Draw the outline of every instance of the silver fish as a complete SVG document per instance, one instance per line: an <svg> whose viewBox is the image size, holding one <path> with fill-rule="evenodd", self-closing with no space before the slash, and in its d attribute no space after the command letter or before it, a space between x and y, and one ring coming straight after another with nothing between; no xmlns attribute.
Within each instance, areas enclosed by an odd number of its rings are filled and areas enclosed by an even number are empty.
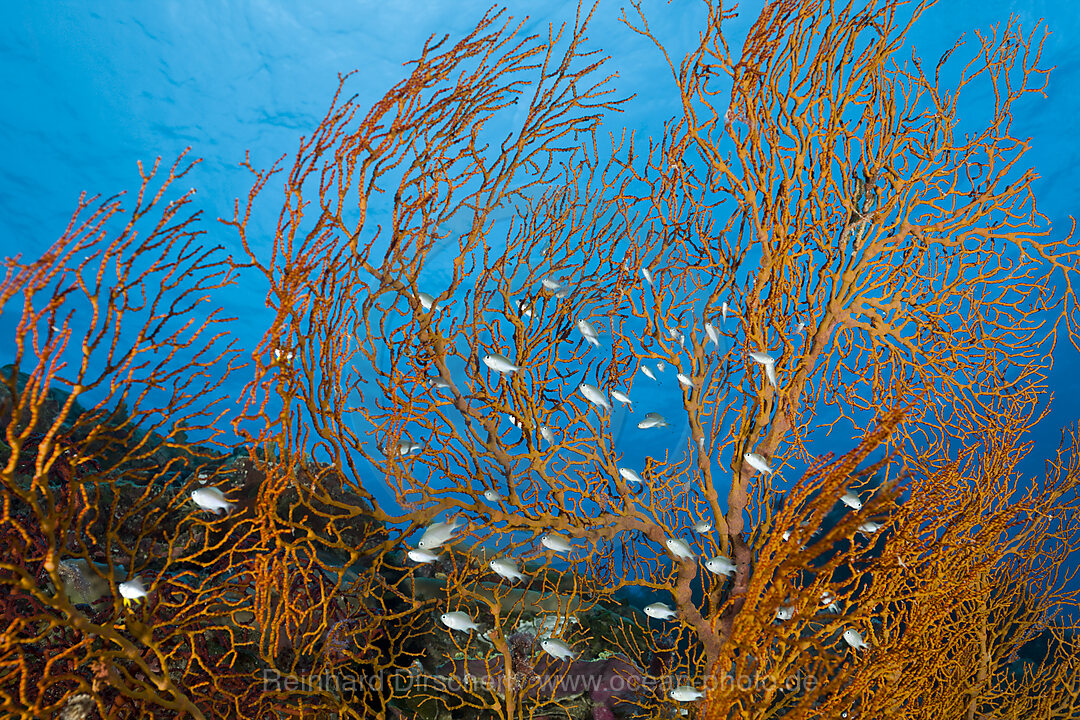
<svg viewBox="0 0 1080 720"><path fill-rule="evenodd" d="M643 420L638 423L638 429L646 429L656 427L669 427L669 425L665 418L660 413L652 412L647 414Z"/></svg>
<svg viewBox="0 0 1080 720"><path fill-rule="evenodd" d="M695 559L696 555L691 550L687 543L679 539L672 539L668 538L665 543L670 552L678 558L685 560Z"/></svg>
<svg viewBox="0 0 1080 720"><path fill-rule="evenodd" d="M436 561L439 557L439 555L423 549L410 549L407 554L411 560L417 563L424 564Z"/></svg>
<svg viewBox="0 0 1080 720"><path fill-rule="evenodd" d="M421 304L424 309L430 311L438 311L440 308L434 297L426 292L419 292L416 297L416 298Z"/></svg>
<svg viewBox="0 0 1080 720"><path fill-rule="evenodd" d="M843 504L856 511L862 508L863 504L857 493L851 490L847 490L841 497L840 500Z"/></svg>
<svg viewBox="0 0 1080 720"><path fill-rule="evenodd" d="M429 386L439 389L445 389L450 388L450 383L441 375L434 377L429 379Z"/></svg>
<svg viewBox="0 0 1080 720"><path fill-rule="evenodd" d="M700 534L705 534L711 531L713 526L711 522L706 521L702 521L697 523L694 527L695 531Z"/></svg>
<svg viewBox="0 0 1080 720"><path fill-rule="evenodd" d="M518 315L527 318L531 318L533 314L529 300L525 298L520 298L516 300L516 306Z"/></svg>
<svg viewBox="0 0 1080 720"><path fill-rule="evenodd" d="M645 280L651 285L653 284L653 277L652 273L648 267L643 266L640 271Z"/></svg>
<svg viewBox="0 0 1080 720"><path fill-rule="evenodd" d="M558 281L554 280L550 278L545 278L541 281L544 288L553 292L558 290L563 287L562 283Z"/></svg>
<svg viewBox="0 0 1080 720"><path fill-rule="evenodd" d="M191 494L192 499L198 507L204 510L213 512L216 516L223 510L227 515L234 504L226 500L221 490L216 487L205 487L194 490Z"/></svg>
<svg viewBox="0 0 1080 720"><path fill-rule="evenodd" d="M483 495L488 501L497 503L505 500L505 497L493 489L489 489L484 491Z"/></svg>
<svg viewBox="0 0 1080 720"><path fill-rule="evenodd" d="M762 456L756 453L748 453L744 454L745 461L750 467L756 471L767 475L773 472L772 468L768 464Z"/></svg>
<svg viewBox="0 0 1080 720"><path fill-rule="evenodd" d="M857 527L859 531L865 534L873 534L882 528L881 524L871 520L869 520L862 523Z"/></svg>
<svg viewBox="0 0 1080 720"><path fill-rule="evenodd" d="M398 455L403 456L422 449L422 444L416 443L406 440L399 440L396 446Z"/></svg>
<svg viewBox="0 0 1080 720"><path fill-rule="evenodd" d="M632 411L632 404L630 398L624 393L618 390L612 389L611 394L612 398L628 406L631 406Z"/></svg>
<svg viewBox="0 0 1080 720"><path fill-rule="evenodd" d="M682 386L689 388L693 388L694 384L692 380L683 373L677 373L677 379Z"/></svg>
<svg viewBox="0 0 1080 720"><path fill-rule="evenodd" d="M722 555L718 555L706 561L705 564L706 569L715 574L730 577L736 573L736 567L732 561L726 556Z"/></svg>
<svg viewBox="0 0 1080 720"><path fill-rule="evenodd" d="M461 611L446 612L440 616L440 620L444 625L453 630L464 631L478 630L480 626L472 620L471 616Z"/></svg>
<svg viewBox="0 0 1080 720"><path fill-rule="evenodd" d="M645 614L651 617L662 620L675 618L678 614L677 611L666 604L661 602L656 602L643 608Z"/></svg>
<svg viewBox="0 0 1080 720"><path fill-rule="evenodd" d="M642 478L640 476L637 472L630 468L622 467L618 467L618 474L628 482L632 483L643 484Z"/></svg>
<svg viewBox="0 0 1080 720"><path fill-rule="evenodd" d="M666 365L664 361L658 361L656 364L657 370L662 373L664 372Z"/></svg>
<svg viewBox="0 0 1080 720"><path fill-rule="evenodd" d="M464 522L459 524L456 519L449 523L445 522L440 522L434 523L427 528L422 536L417 543L418 549L433 550L440 547L449 541L455 531L464 526Z"/></svg>
<svg viewBox="0 0 1080 720"><path fill-rule="evenodd" d="M782 606L777 610L776 617L777 619L783 621L789 620L793 617L794 613L794 606Z"/></svg>
<svg viewBox="0 0 1080 720"><path fill-rule="evenodd" d="M750 357L756 362L763 365L770 365L775 363L775 359L767 353L754 351L749 353Z"/></svg>
<svg viewBox="0 0 1080 720"><path fill-rule="evenodd" d="M869 647L868 643L863 639L861 635L857 630L848 628L844 631L842 635L843 640L851 647L857 650L861 649L865 649Z"/></svg>
<svg viewBox="0 0 1080 720"><path fill-rule="evenodd" d="M587 342L597 347L600 346L599 336L594 326L587 319L578 319L576 326L577 328Z"/></svg>
<svg viewBox="0 0 1080 720"><path fill-rule="evenodd" d="M543 650L557 659L564 660L571 660L577 656L567 644L560 640L555 638L548 638L540 641L540 645Z"/></svg>
<svg viewBox="0 0 1080 720"><path fill-rule="evenodd" d="M707 322L704 326L705 332L711 342L718 348L719 346L719 335L717 330L712 324Z"/></svg>
<svg viewBox="0 0 1080 720"><path fill-rule="evenodd" d="M506 558L498 558L490 561L489 566L495 572L502 577L516 582L524 579L525 577L519 570L517 565L512 559Z"/></svg>
<svg viewBox="0 0 1080 720"><path fill-rule="evenodd" d="M673 699L680 702L689 702L698 700L704 697L705 693L690 686L680 686L669 691L669 696Z"/></svg>
<svg viewBox="0 0 1080 720"><path fill-rule="evenodd" d="M500 354L488 354L484 356L483 361L486 366L495 371L500 373L509 374L521 370L521 367L513 364L506 358Z"/></svg>
<svg viewBox="0 0 1080 720"><path fill-rule="evenodd" d="M610 411L612 408L610 401L603 395L599 389L592 385L585 383L580 383L579 389L583 396L592 404Z"/></svg>
<svg viewBox="0 0 1080 720"><path fill-rule="evenodd" d="M655 381L659 382L656 376L649 367L643 364L640 369L646 376Z"/></svg>
<svg viewBox="0 0 1080 720"><path fill-rule="evenodd" d="M728 316L729 310L729 306L726 301L722 303L721 315L722 313L722 321L726 323L726 320Z"/></svg>
<svg viewBox="0 0 1080 720"><path fill-rule="evenodd" d="M775 388L777 387L777 377L775 369L775 364L770 363L765 365L765 371L767 378L771 385Z"/></svg>
<svg viewBox="0 0 1080 720"><path fill-rule="evenodd" d="M541 536L541 544L545 547L555 552L569 552L572 548L569 541L565 538L556 534L549 533Z"/></svg>
<svg viewBox="0 0 1080 720"><path fill-rule="evenodd" d="M571 290L568 286L562 286L556 290L554 294L557 299L564 299L570 296Z"/></svg>
<svg viewBox="0 0 1080 720"><path fill-rule="evenodd" d="M552 431L548 426L544 425L540 425L540 431L541 435L546 441L550 443L554 443L554 435Z"/></svg>
<svg viewBox="0 0 1080 720"><path fill-rule="evenodd" d="M123 599L125 605L130 603L147 597L148 592L139 576L136 576L128 581L119 583L118 589Z"/></svg>

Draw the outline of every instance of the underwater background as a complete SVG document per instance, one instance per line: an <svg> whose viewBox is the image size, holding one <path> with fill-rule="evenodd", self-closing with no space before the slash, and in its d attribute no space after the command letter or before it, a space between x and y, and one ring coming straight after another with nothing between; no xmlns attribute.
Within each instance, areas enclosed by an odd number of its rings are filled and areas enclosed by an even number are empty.
<svg viewBox="0 0 1080 720"><path fill-rule="evenodd" d="M234 199L246 197L253 178L239 164L248 152L254 168L267 168L285 154L287 167L302 136L310 135L327 110L341 74L356 70L345 88L366 109L404 76L430 36L460 38L472 29L490 6L482 2L317 2L300 4L280 2L38 2L0 8L0 78L4 107L0 115L6 146L0 166L0 257L19 255L32 262L63 232L81 193L108 195L138 189L137 161L149 166L157 156L167 165L187 148L202 161L182 182L198 190L190 209L202 211L203 242L243 257L234 230L215 221L232 215ZM1080 65L1073 38L1080 25L1080 8L1070 3L987 0L978 3L943 2L928 11L913 28L907 45L930 65L964 33L970 41L1017 14L1026 33L1042 21L1051 32L1043 47L1043 66L1053 66L1044 98L1030 95L1017 103L1023 113L1013 116L1012 136L1032 139L1017 176L1031 164L1041 176L1032 187L1057 239L1069 233L1077 195L1078 76ZM617 73L612 85L619 96L635 95L620 112L608 114L600 134L634 131L640 140L659 137L666 121L681 109L675 84L661 50L620 23L624 2L599 2L590 27L588 47L611 57L601 74ZM1050 412L1037 424L1032 452L1018 467L1021 477L1039 477L1060 444L1062 430L1080 417L1080 357L1063 331L1045 382L1052 395ZM642 416L617 407L612 416L613 437L626 466L643 467L644 458L685 451L688 435L685 422L662 432L637 433L632 428ZM270 317L262 283L245 284L242 280L217 296L245 353L259 345ZM673 59L681 58L696 37L703 15L697 3L645 3L650 27ZM570 2L512 3L507 12L532 32L545 35L550 24L573 23L578 6ZM636 379L634 404L679 418L679 392ZM810 437L811 455L850 450L859 434L842 422L829 434ZM430 259L418 285L438 294L448 283L453 243L446 248L446 267ZM733 42L743 37L764 2L745 2L739 18L724 27ZM249 239L269 252L276 217L269 206L248 227L265 235ZM392 195L370 208L365 235L388 221ZM389 512L401 512L386 485L360 480ZM19 316L15 307L0 308L0 337L11 337ZM226 398L243 397L245 377L240 373L219 391ZM0 345L0 367L13 361L13 348ZM973 91L964 102L985 105L986 96ZM652 595L644 594L635 604L643 606ZM799 467L784 476L794 481Z"/></svg>

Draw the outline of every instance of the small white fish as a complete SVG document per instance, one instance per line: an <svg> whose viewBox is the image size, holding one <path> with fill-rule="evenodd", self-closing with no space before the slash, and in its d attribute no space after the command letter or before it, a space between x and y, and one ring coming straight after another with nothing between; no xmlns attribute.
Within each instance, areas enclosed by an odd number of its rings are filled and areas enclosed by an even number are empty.
<svg viewBox="0 0 1080 720"><path fill-rule="evenodd" d="M484 364L489 368L497 372L507 374L512 374L513 372L521 370L521 367L513 364L506 358L500 354L488 354L483 357Z"/></svg>
<svg viewBox="0 0 1080 720"><path fill-rule="evenodd" d="M726 301L722 303L721 313L722 315L722 321L726 323L727 318L729 313L729 306Z"/></svg>
<svg viewBox="0 0 1080 720"><path fill-rule="evenodd" d="M678 612L666 604L661 602L656 602L643 608L644 612L649 616L660 620L672 619L678 616Z"/></svg>
<svg viewBox="0 0 1080 720"><path fill-rule="evenodd" d="M399 440L396 446L399 457L422 449L422 444L417 443L406 440Z"/></svg>
<svg viewBox="0 0 1080 720"><path fill-rule="evenodd" d="M601 407L609 411L612 409L610 401L603 395L599 389L592 385L582 382L579 386L579 390L584 397L591 403L596 406Z"/></svg>
<svg viewBox="0 0 1080 720"><path fill-rule="evenodd" d="M616 400L625 405L630 406L632 411L632 403L629 397L624 393L618 390L612 389L611 394L612 398Z"/></svg>
<svg viewBox="0 0 1080 720"><path fill-rule="evenodd" d="M558 290L563 287L562 283L553 279L549 278L543 278L542 283L543 287L548 290L553 292Z"/></svg>
<svg viewBox="0 0 1080 720"><path fill-rule="evenodd" d="M840 501L845 505L852 509L857 511L861 509L863 504L857 493L849 489L841 496Z"/></svg>
<svg viewBox="0 0 1080 720"><path fill-rule="evenodd" d="M205 487L194 490L191 494L192 499L198 507L204 510L214 512L217 516L223 510L227 515L234 504L226 500L221 490L216 487Z"/></svg>
<svg viewBox="0 0 1080 720"><path fill-rule="evenodd" d="M680 686L669 691L669 696L673 699L679 702L690 702L698 700L704 697L705 693L690 686Z"/></svg>
<svg viewBox="0 0 1080 720"><path fill-rule="evenodd" d="M467 613L460 611L453 611L441 614L439 619L444 625L453 630L464 631L478 630L480 627Z"/></svg>
<svg viewBox="0 0 1080 720"><path fill-rule="evenodd" d="M857 527L859 531L865 534L873 534L882 528L881 524L871 520L869 520L862 523Z"/></svg>
<svg viewBox="0 0 1080 720"><path fill-rule="evenodd" d="M619 467L618 472L620 476L630 483L644 484L640 476L637 472L630 468L623 467Z"/></svg>
<svg viewBox="0 0 1080 720"><path fill-rule="evenodd" d="M864 640L859 632L854 629L846 629L842 635L843 640L851 647L857 650L861 649L865 649L869 647L868 643Z"/></svg>
<svg viewBox="0 0 1080 720"><path fill-rule="evenodd" d="M775 364L770 363L765 365L765 371L767 378L771 385L775 388L777 387L777 377L775 369Z"/></svg>
<svg viewBox="0 0 1080 720"><path fill-rule="evenodd" d="M410 559L415 562L420 564L424 564L436 561L439 557L439 555L423 549L410 549L407 554Z"/></svg>
<svg viewBox="0 0 1080 720"><path fill-rule="evenodd" d="M712 324L707 322L704 326L706 334L711 342L718 348L719 346L719 335L717 330Z"/></svg>
<svg viewBox="0 0 1080 720"><path fill-rule="evenodd" d="M520 298L516 300L516 306L518 315L527 318L531 318L533 315L531 304L527 298Z"/></svg>
<svg viewBox="0 0 1080 720"><path fill-rule="evenodd" d="M664 361L658 361L656 364L657 370L662 373L665 371L666 365Z"/></svg>
<svg viewBox="0 0 1080 720"><path fill-rule="evenodd" d="M552 431L549 427L545 425L540 425L540 431L541 435L546 441L550 443L554 443L554 435Z"/></svg>
<svg viewBox="0 0 1080 720"><path fill-rule="evenodd" d="M600 346L599 336L597 331L593 325L586 319L579 319L576 324L577 328L587 342L597 347Z"/></svg>
<svg viewBox="0 0 1080 720"><path fill-rule="evenodd" d="M512 559L506 558L498 558L490 561L489 566L492 570L502 577L516 582L524 579L525 577L519 570L517 565Z"/></svg>
<svg viewBox="0 0 1080 720"><path fill-rule="evenodd" d="M832 613L836 614L840 613L840 608L833 593L827 590L822 593L821 600L821 604L827 606L826 610Z"/></svg>
<svg viewBox="0 0 1080 720"><path fill-rule="evenodd" d="M744 454L745 461L750 467L756 471L767 475L772 473L773 471L764 458L760 455L756 453L748 453Z"/></svg>
<svg viewBox="0 0 1080 720"><path fill-rule="evenodd" d="M643 278L651 285L653 284L653 276L651 270L647 267L643 266L640 271Z"/></svg>
<svg viewBox="0 0 1080 720"><path fill-rule="evenodd" d="M656 376L649 367L643 364L640 369L646 376L655 381L659 382Z"/></svg>
<svg viewBox="0 0 1080 720"><path fill-rule="evenodd" d="M433 378L429 378L429 385L438 389L445 389L450 388L450 383L442 376L440 375Z"/></svg>
<svg viewBox="0 0 1080 720"><path fill-rule="evenodd" d="M489 489L484 491L483 495L488 501L496 503L503 501L505 497L493 489Z"/></svg>
<svg viewBox="0 0 1080 720"><path fill-rule="evenodd" d="M570 296L571 290L568 286L562 286L556 290L554 294L557 299L564 299Z"/></svg>
<svg viewBox="0 0 1080 720"><path fill-rule="evenodd" d="M730 577L736 573L736 565L726 556L722 555L718 555L706 561L705 564L706 569L715 574Z"/></svg>
<svg viewBox="0 0 1080 720"><path fill-rule="evenodd" d="M708 533L712 530L713 526L711 522L705 521L701 521L694 526L694 530L699 534L704 534Z"/></svg>
<svg viewBox="0 0 1080 720"><path fill-rule="evenodd" d="M556 534L548 533L541 536L541 544L545 547L555 552L569 552L572 548L569 541L565 538Z"/></svg>
<svg viewBox="0 0 1080 720"><path fill-rule="evenodd" d="M669 425L664 417L660 413L652 412L646 415L643 420L638 423L638 429L646 429L656 427L669 427Z"/></svg>
<svg viewBox="0 0 1080 720"><path fill-rule="evenodd" d="M564 660L571 660L577 656L570 647L562 641L556 638L548 638L540 641L540 645L543 650L557 659Z"/></svg>
<svg viewBox="0 0 1080 720"><path fill-rule="evenodd" d="M691 550L686 542L679 539L674 539L668 538L665 543L670 552L678 558L685 560L691 560L697 557Z"/></svg>
<svg viewBox="0 0 1080 720"><path fill-rule="evenodd" d="M426 550L433 550L440 547L450 540L454 532L459 528L464 527L464 523L458 523L456 519L449 523L445 522L440 522L434 523L427 528L417 544L418 548Z"/></svg>
<svg viewBox="0 0 1080 720"><path fill-rule="evenodd" d="M692 380L683 373L677 373L677 379L682 386L689 388L693 388L694 384Z"/></svg>
<svg viewBox="0 0 1080 720"><path fill-rule="evenodd" d="M421 304L424 309L430 311L437 311L440 309L433 296L425 292L419 292L416 297L416 298Z"/></svg>
<svg viewBox="0 0 1080 720"><path fill-rule="evenodd" d="M147 597L148 593L140 577L136 575L133 579L118 584L118 589L125 605L127 605Z"/></svg>
<svg viewBox="0 0 1080 720"><path fill-rule="evenodd" d="M511 423L515 426L520 430L524 431L525 428L523 423L517 418L513 415L507 413L507 416Z"/></svg>
<svg viewBox="0 0 1080 720"><path fill-rule="evenodd" d="M749 354L752 359L756 362L763 365L771 365L775 363L775 359L767 353L761 352L750 352Z"/></svg>
<svg viewBox="0 0 1080 720"><path fill-rule="evenodd" d="M789 620L793 617L794 613L794 606L782 606L777 610L776 617L777 619L783 621Z"/></svg>
<svg viewBox="0 0 1080 720"><path fill-rule="evenodd" d="M805 330L806 326L805 322L800 321L796 327L796 331L797 333L801 333Z"/></svg>

